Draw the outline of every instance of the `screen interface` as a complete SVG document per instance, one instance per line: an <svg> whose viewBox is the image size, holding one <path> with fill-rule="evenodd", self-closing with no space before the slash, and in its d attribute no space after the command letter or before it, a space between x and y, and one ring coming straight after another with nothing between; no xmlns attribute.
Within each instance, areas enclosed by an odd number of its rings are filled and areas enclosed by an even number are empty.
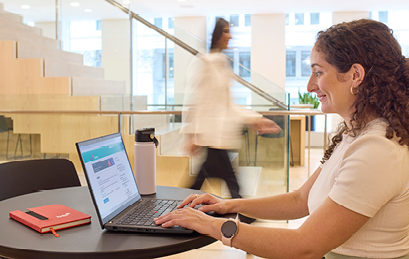
<svg viewBox="0 0 409 259"><path fill-rule="evenodd" d="M128 206L141 198L135 180L131 166L121 137L119 133L116 137L99 141L90 141L87 143L79 145L89 184L99 211L102 220L104 224L115 216Z"/></svg>

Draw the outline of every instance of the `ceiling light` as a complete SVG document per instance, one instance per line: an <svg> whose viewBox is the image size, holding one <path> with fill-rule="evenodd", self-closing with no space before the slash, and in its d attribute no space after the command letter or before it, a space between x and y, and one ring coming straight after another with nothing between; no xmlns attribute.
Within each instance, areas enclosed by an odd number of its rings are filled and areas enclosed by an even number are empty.
<svg viewBox="0 0 409 259"><path fill-rule="evenodd" d="M182 5L179 7L184 8L192 8L195 6L191 5Z"/></svg>
<svg viewBox="0 0 409 259"><path fill-rule="evenodd" d="M80 4L77 2L73 2L72 1L71 6L76 7L78 7Z"/></svg>
<svg viewBox="0 0 409 259"><path fill-rule="evenodd" d="M84 9L84 12L92 12L92 9Z"/></svg>
<svg viewBox="0 0 409 259"><path fill-rule="evenodd" d="M28 5L21 5L21 8L24 9L30 9L30 6Z"/></svg>

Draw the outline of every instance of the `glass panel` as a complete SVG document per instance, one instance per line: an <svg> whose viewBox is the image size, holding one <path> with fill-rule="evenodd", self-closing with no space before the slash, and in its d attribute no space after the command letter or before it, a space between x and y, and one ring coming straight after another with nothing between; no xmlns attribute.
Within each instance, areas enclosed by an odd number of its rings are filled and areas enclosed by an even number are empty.
<svg viewBox="0 0 409 259"><path fill-rule="evenodd" d="M251 15L249 14L245 14L245 26L251 26Z"/></svg>
<svg viewBox="0 0 409 259"><path fill-rule="evenodd" d="M168 29L174 29L174 18L168 18Z"/></svg>
<svg viewBox="0 0 409 259"><path fill-rule="evenodd" d="M286 77L295 77L296 73L295 74L296 68L296 52L294 51L287 51L286 54Z"/></svg>
<svg viewBox="0 0 409 259"><path fill-rule="evenodd" d="M379 21L386 24L388 23L388 12L386 11L380 11L379 14Z"/></svg>
<svg viewBox="0 0 409 259"><path fill-rule="evenodd" d="M304 13L296 13L295 16L295 25L304 25Z"/></svg>
<svg viewBox="0 0 409 259"><path fill-rule="evenodd" d="M154 25L159 28L162 29L162 20L164 19L160 18L154 18Z"/></svg>
<svg viewBox="0 0 409 259"><path fill-rule="evenodd" d="M320 23L320 14L318 13L311 13L310 16L310 21L311 25L315 25Z"/></svg>
<svg viewBox="0 0 409 259"><path fill-rule="evenodd" d="M83 13L83 8L88 1L78 1L82 10L73 8L68 0L62 0L61 20L62 30L62 47L71 50L100 51L100 56L85 59L94 60L93 67L85 66L83 54L70 53L68 60L58 60L66 65L74 62L79 69L64 69L65 75L46 76L51 80L60 80L66 83L50 88L49 92L29 94L25 92L17 96L0 94L0 110L36 110L119 111L155 109L182 109L184 89L177 89L186 83L187 69L192 59L192 55L137 21L130 22L127 15L103 1L99 1L99 6L90 13ZM33 156L47 158L57 156L69 158L76 164L78 172L82 172L75 149L75 142L86 139L120 131L123 133L131 163L134 162L132 148L134 142L133 133L134 129L142 127L155 127L157 135L161 140L158 150L163 158L157 169L158 174L176 174L172 179L187 179L191 177L189 167L192 161L188 156L180 154L179 145L180 115L154 115L122 116L122 129L117 114L96 114L66 115L61 113L52 115L39 115L35 114L6 116L13 118L15 132L21 132L23 141L27 141L30 134L33 138ZM235 154L238 167L237 172L243 195L249 197L265 196L285 192L288 166L284 162L288 157L288 146L284 140L288 141L288 126L283 132L274 137L258 136L252 131L243 132L242 140L243 148ZM247 51L234 51L236 72L246 76L247 80L260 88L267 94L285 103L285 91L250 70L249 55L238 53ZM279 108L242 85L233 81L232 99L245 107L258 111ZM162 17L162 27L196 49L206 53L206 44L188 32L177 27L172 27L169 17ZM35 21L36 26L43 28L43 33L55 38L55 22L43 21ZM133 47L132 79L134 83L134 96L130 96L131 88L129 35L131 26ZM146 12L132 1L132 6L152 23L157 16ZM186 182L163 182L163 178L158 177L158 184L185 187L190 187ZM63 55L67 53L57 50L57 42L50 40L55 46L49 49ZM101 18L100 13L111 13L115 18ZM217 192L221 195L226 195L226 187L221 187ZM167 159L173 166L162 163ZM51 70L46 64L45 74ZM0 134L1 141L8 134ZM79 14L80 19L74 19L74 14ZM54 6L55 0L50 0L50 6ZM23 87L34 91L38 88ZM47 125L53 125L51 133ZM256 188L249 189L248 183ZM51 68L58 68L55 62ZM70 82L63 81L70 77ZM24 155L29 150L23 149ZM50 15L55 16L54 9ZM28 80L32 84L36 80ZM85 34L84 29L90 32Z"/></svg>
<svg viewBox="0 0 409 259"><path fill-rule="evenodd" d="M242 77L248 77L250 76L250 72L249 70L251 69L250 56L250 52L240 52L239 55L239 61L241 65L240 67L240 71L239 75ZM246 68L248 69L245 69Z"/></svg>
<svg viewBox="0 0 409 259"><path fill-rule="evenodd" d="M230 15L230 26L233 27L239 26L239 15Z"/></svg>
<svg viewBox="0 0 409 259"><path fill-rule="evenodd" d="M308 76L308 78L311 74L311 70L310 63L311 65L310 58L310 52L308 51L301 51L301 75L304 76Z"/></svg>

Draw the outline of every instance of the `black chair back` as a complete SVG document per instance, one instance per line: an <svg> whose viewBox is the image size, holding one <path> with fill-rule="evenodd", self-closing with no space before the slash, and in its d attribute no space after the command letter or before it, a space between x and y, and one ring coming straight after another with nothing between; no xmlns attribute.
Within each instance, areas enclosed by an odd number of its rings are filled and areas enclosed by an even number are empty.
<svg viewBox="0 0 409 259"><path fill-rule="evenodd" d="M0 164L0 201L17 196L43 190L62 188L68 187L81 186L76 170L72 162L66 159L41 159L37 160L14 161Z"/></svg>

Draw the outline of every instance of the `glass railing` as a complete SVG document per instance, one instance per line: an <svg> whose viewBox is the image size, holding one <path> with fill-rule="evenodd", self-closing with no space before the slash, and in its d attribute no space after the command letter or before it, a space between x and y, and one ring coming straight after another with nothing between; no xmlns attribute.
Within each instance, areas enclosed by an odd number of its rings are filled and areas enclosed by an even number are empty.
<svg viewBox="0 0 409 259"><path fill-rule="evenodd" d="M10 133L9 147L12 152L6 157L6 150L1 149L0 160L13 160L19 134L23 137L23 152L16 151L16 159L27 154L25 150L29 134L33 137L31 158L38 158L60 156L75 161L78 172L82 170L77 157L74 143L78 141L122 130L127 142L128 155L132 156L133 133L136 129L146 127L155 127L162 143L158 156L161 164L157 169L166 175L166 170L174 172L183 171L186 179L175 177L173 182L167 184L188 187L186 180L194 178L195 170L200 163L200 158L191 158L182 153L179 147L180 137L179 130L181 125L180 112L183 106L184 92L188 67L193 57L190 51L180 47L159 33L134 19L130 22L129 15L111 6L108 2L100 0L99 9L88 13L83 12L88 1L77 0L81 9L80 19L73 15L78 11L65 0L61 0L58 27L55 20L42 20L30 21L30 15L23 14L24 20L29 24L42 29L42 36L34 36L30 31L27 35L10 39L17 41L19 62L23 62L26 57L44 59L44 64L38 61L34 71L26 75L23 68L10 75L11 80L18 78L29 78L23 81L7 81L14 89L10 91L3 91L0 95L0 111L26 111L31 113L4 113L3 115L13 121L13 129ZM258 195L266 196L270 190L285 192L287 187L289 155L288 134L288 115L279 115L271 118L281 125L284 132L273 136L259 136L243 127L243 147L231 158L240 174L253 184L252 188L243 187L243 196L253 197ZM238 82L232 89L232 97L235 103L256 111L283 110L287 102L285 92L281 89L250 70L249 77L241 79L259 88L260 92L256 93ZM175 26L169 33L187 42L197 50L204 51L206 43ZM209 182L207 187L210 191L221 184ZM154 16L144 12L143 17L154 22ZM3 144L7 142L7 131L0 135ZM219 187L213 192L222 194L226 191L225 187ZM109 16L100 20L99 15L109 12ZM267 95L281 103L266 100ZM131 110L146 111L132 115ZM132 46L128 43L132 31ZM258 188L253 188L255 183L262 183ZM21 5L23 1L15 0L16 4ZM50 6L54 7L55 1L50 1ZM172 111L173 113L159 113L162 111ZM24 52L22 46L31 51ZM4 6L5 11L13 11ZM49 79L39 79L40 75ZM60 37L61 42L53 40Z"/></svg>

